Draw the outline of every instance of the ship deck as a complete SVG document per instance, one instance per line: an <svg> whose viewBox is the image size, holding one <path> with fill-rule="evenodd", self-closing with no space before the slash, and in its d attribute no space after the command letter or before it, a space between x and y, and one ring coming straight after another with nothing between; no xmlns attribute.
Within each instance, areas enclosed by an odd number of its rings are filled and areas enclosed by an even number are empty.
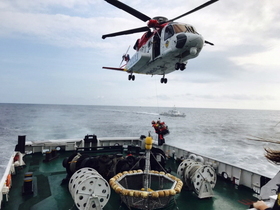
<svg viewBox="0 0 280 210"><path fill-rule="evenodd" d="M72 152L67 152L59 152L59 157L49 162L44 162L45 155L41 153L35 153L24 156L25 166L16 168L16 175L12 175L12 185L7 202L5 196L2 205L2 210L38 210L69 210L69 209L73 210L77 209L69 192L67 183L62 183L62 181L67 175L66 171L62 164L63 160L72 154ZM216 210L220 209L235 210L247 209L252 202L256 200L251 189L241 186L237 186L230 182L218 177L217 183L214 189L214 198L200 199L192 192L183 189L180 194L175 196L176 201L171 203L164 209L177 209ZM113 210L117 209L122 210L128 209L121 201L119 195L114 192L114 190L111 190L111 196L104 210ZM34 193L25 195L22 193L24 174L27 172L33 172ZM172 174L176 176L176 171L179 164L173 158L169 158L166 165L172 169Z"/></svg>

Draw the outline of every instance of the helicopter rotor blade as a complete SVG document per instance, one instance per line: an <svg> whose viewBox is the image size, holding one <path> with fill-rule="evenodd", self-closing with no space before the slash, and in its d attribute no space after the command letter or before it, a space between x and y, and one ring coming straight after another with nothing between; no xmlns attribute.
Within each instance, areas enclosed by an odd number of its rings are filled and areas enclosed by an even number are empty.
<svg viewBox="0 0 280 210"><path fill-rule="evenodd" d="M113 33L104 35L103 34L102 39L104 39L108 37L120 36L121 35L125 35L141 32L145 32L150 30L149 27L145 26L143 27L138 28L122 31Z"/></svg>
<svg viewBox="0 0 280 210"><path fill-rule="evenodd" d="M195 8L194 9L183 14L168 21L172 21L171 22L185 16L197 11L214 3L218 1L219 0L211 0Z"/></svg>
<svg viewBox="0 0 280 210"><path fill-rule="evenodd" d="M146 15L123 3L117 0L105 0L105 1L118 8L123 10L128 13L145 22L151 19L151 18Z"/></svg>
<svg viewBox="0 0 280 210"><path fill-rule="evenodd" d="M204 42L207 44L214 46L214 44L206 40Z"/></svg>

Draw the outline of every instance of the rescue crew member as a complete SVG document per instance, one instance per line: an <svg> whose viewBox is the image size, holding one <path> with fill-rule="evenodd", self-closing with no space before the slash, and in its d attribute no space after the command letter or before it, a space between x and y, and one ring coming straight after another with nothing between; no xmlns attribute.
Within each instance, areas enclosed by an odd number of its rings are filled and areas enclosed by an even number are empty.
<svg viewBox="0 0 280 210"><path fill-rule="evenodd" d="M158 122L152 121L152 126L154 127L155 131L158 135L158 145L160 146L165 143L164 135L169 134L168 127L164 124L166 123L159 121L161 120L156 121Z"/></svg>

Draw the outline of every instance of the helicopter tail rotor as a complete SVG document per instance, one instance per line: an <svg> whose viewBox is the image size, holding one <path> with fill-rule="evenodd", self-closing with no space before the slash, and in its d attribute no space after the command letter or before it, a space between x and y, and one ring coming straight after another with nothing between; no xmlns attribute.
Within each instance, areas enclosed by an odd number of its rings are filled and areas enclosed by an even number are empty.
<svg viewBox="0 0 280 210"><path fill-rule="evenodd" d="M121 67L123 66L121 66L124 60L126 63L130 60L130 56L129 56L128 52L130 48L130 46L129 46L125 54L123 54L122 59L122 60L119 66Z"/></svg>

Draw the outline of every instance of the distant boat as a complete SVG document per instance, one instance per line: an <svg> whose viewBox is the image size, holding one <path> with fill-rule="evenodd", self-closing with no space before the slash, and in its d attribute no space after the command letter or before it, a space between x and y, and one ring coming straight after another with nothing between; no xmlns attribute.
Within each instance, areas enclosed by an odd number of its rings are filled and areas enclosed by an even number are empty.
<svg viewBox="0 0 280 210"><path fill-rule="evenodd" d="M185 117L186 116L185 113L183 113L179 112L176 108L171 109L173 110L168 110L167 112L163 112L159 114L165 116L178 117Z"/></svg>

